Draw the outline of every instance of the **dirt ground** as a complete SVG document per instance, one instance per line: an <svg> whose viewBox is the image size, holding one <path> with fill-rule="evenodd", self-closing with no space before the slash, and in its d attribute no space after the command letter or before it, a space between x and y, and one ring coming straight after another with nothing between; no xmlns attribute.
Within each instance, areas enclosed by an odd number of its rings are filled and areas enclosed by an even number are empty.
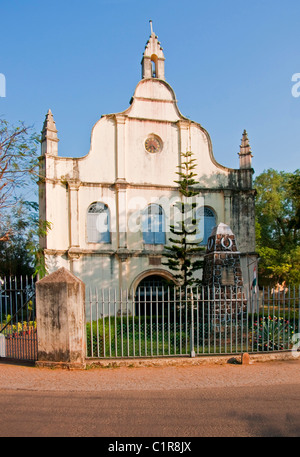
<svg viewBox="0 0 300 457"><path fill-rule="evenodd" d="M90 392L113 391L141 391L154 390L161 391L183 389L222 387L263 386L272 386L288 384L300 384L300 357L292 360L259 362L254 362L248 365L232 364L211 364L195 366L128 367L108 368L102 368L98 367L84 370L73 370L44 368L32 366L21 366L0 361L0 390L54 391L59 392Z"/></svg>

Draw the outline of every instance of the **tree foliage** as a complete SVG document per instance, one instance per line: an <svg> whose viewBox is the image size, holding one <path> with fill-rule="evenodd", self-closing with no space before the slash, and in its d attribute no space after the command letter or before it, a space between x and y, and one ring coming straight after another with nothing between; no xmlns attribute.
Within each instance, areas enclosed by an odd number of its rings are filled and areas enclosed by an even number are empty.
<svg viewBox="0 0 300 457"><path fill-rule="evenodd" d="M0 243L0 276L13 275L13 276L26 275L32 275L34 272L34 257L29 247L33 240L33 233L30 224L30 210L23 203L19 203L11 209L11 211L2 218L3 227L6 233L10 233L10 236L5 240Z"/></svg>
<svg viewBox="0 0 300 457"><path fill-rule="evenodd" d="M195 209L197 205L193 198L200 193L195 187L199 183L195 179L197 175L193 172L196 166L196 161L193 157L193 153L189 151L181 154L182 161L181 165L177 167L180 170L175 173L179 176L179 180L173 181L179 185L179 192L181 196L181 201L176 202L175 207L178 209L180 216L174 225L170 225L170 230L173 236L168 239L173 244L165 246L167 261L162 263L174 272L174 277L182 287L190 286L197 283L194 277L194 273L201 268L203 262L198 259L194 260L198 253L204 249L199 246L199 241L195 241L194 237L197 232L197 223L195 215Z"/></svg>
<svg viewBox="0 0 300 457"><path fill-rule="evenodd" d="M22 123L16 126L11 125L6 121L0 118L0 275L15 275L38 274L42 276L46 273L43 254L39 244L39 237L45 236L50 227L50 223L39 220L37 202L28 202L25 198L25 190L31 186L37 191L36 183L38 176L38 147L41 141L32 128L26 126Z"/></svg>
<svg viewBox="0 0 300 457"><path fill-rule="evenodd" d="M268 169L256 178L254 184L257 192L256 201L256 232L257 250L261 259L259 264L260 284L262 285L266 284L274 285L278 283L286 283L293 284L300 283L300 226L299 222L300 212L300 170L290 173Z"/></svg>
<svg viewBox="0 0 300 457"><path fill-rule="evenodd" d="M45 236L51 227L50 223L40 220L38 213L38 204L35 202L29 202L20 200L3 218L4 230L10 233L6 240L0 241L0 276L4 276L11 275L15 276L24 275L34 275L38 274L41 279L46 273L44 258L42 254L42 250L39 245L39 238Z"/></svg>
<svg viewBox="0 0 300 457"><path fill-rule="evenodd" d="M38 159L37 147L39 143L39 139L30 127L27 127L22 123L16 126L11 125L6 121L0 118L0 240L7 240L11 232L11 228L5 232L4 229L4 219L7 208L12 208L24 193L24 189L32 183L31 177L36 178Z"/></svg>

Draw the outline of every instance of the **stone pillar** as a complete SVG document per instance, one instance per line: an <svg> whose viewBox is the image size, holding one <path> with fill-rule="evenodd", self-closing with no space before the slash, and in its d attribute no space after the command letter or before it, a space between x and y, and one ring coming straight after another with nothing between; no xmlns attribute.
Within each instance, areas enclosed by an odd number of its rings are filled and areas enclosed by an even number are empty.
<svg viewBox="0 0 300 457"><path fill-rule="evenodd" d="M186 153L186 152L191 150L190 140L189 137L190 122L191 121L181 120L177 122L178 128L179 126L180 149L179 153ZM180 157L180 163L178 164L180 167L181 163L181 159Z"/></svg>
<svg viewBox="0 0 300 457"><path fill-rule="evenodd" d="M246 311L247 302L244 296L243 289L243 279L240 260L240 253L237 248L235 236L228 225L221 223L213 229L208 241L206 254L204 255L203 278L203 285L207 286L210 290L210 297L212 299L213 308L210 314L213 318L216 326L226 313L233 315L237 313L240 315Z"/></svg>
<svg viewBox="0 0 300 457"><path fill-rule="evenodd" d="M126 181L125 177L126 173L126 152L125 147L126 149L125 139L126 131L125 127L126 121L126 117L122 115L115 115L116 127L116 140L117 138L116 145L116 180Z"/></svg>
<svg viewBox="0 0 300 457"><path fill-rule="evenodd" d="M81 183L75 180L68 180L69 198L69 219L70 247L79 247L79 220L78 199L78 194L79 188Z"/></svg>
<svg viewBox="0 0 300 457"><path fill-rule="evenodd" d="M203 278L203 284L215 287L223 287L228 286L243 287L243 280L240 262L240 253L237 248L235 236L228 225L221 223L213 229L208 241L206 253L204 257Z"/></svg>
<svg viewBox="0 0 300 457"><path fill-rule="evenodd" d="M116 196L116 205L117 235L117 239L118 249L127 249L127 201L126 203L127 197L126 192L127 192L125 183L115 182Z"/></svg>
<svg viewBox="0 0 300 457"><path fill-rule="evenodd" d="M229 226L229 228L232 224L231 223L231 205L232 207L231 200L231 191L227 190L224 190L224 218L225 224Z"/></svg>
<svg viewBox="0 0 300 457"><path fill-rule="evenodd" d="M68 368L85 368L86 349L85 334L85 286L83 282L63 267L37 282L36 287L36 300L38 347L38 361L35 363L39 366L60 366Z"/></svg>

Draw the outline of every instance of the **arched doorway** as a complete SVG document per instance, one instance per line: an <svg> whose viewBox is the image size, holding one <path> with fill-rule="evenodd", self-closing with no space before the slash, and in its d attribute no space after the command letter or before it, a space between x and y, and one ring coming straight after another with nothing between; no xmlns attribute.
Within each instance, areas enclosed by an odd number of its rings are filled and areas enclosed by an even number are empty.
<svg viewBox="0 0 300 457"><path fill-rule="evenodd" d="M158 274L150 274L143 278L138 284L135 294L135 311L136 315L158 316L167 315L170 311L170 300L173 295L174 285L175 285L173 281Z"/></svg>

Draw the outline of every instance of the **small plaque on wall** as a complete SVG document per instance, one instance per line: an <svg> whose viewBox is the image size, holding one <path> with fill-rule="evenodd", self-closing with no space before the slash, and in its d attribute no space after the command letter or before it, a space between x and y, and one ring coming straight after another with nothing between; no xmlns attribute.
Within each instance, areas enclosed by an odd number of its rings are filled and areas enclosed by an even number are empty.
<svg viewBox="0 0 300 457"><path fill-rule="evenodd" d="M150 256L149 259L149 265L156 266L162 265L161 264L161 257L154 256Z"/></svg>
<svg viewBox="0 0 300 457"><path fill-rule="evenodd" d="M233 267L229 266L224 266L222 270L222 273L221 284L227 286L235 285L235 278L234 271Z"/></svg>

